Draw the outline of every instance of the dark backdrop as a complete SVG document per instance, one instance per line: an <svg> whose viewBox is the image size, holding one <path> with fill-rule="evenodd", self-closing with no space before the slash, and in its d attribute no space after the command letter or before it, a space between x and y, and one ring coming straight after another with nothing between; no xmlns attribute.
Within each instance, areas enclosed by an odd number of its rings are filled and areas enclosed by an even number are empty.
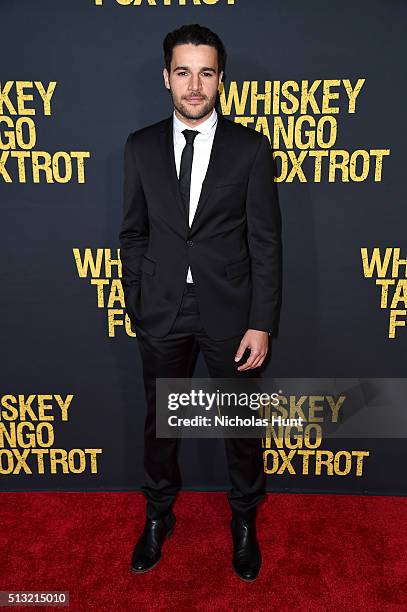
<svg viewBox="0 0 407 612"><path fill-rule="evenodd" d="M0 176L2 221L1 380L2 395L73 394L69 421L54 420L55 449L102 448L95 475L88 466L82 474L62 473L5 473L10 454L3 454L1 482L4 489L137 489L142 475L142 434L145 407L137 340L118 326L113 337L108 334L108 307L97 305L97 289L89 277L79 277L74 248L82 257L86 249L110 249L116 258L122 209L122 160L124 143L129 132L168 116L172 112L171 101L162 79L162 40L167 32L184 23L198 22L213 29L222 37L228 52L225 91L232 82L257 81L261 92L265 81L296 82L332 79L365 79L353 113L347 112L343 85L333 89L341 92L337 105L338 136L332 149L353 150L387 149L379 182L371 175L359 182L328 181L326 174L315 182L309 157L303 164L309 180L278 183L283 220L284 287L281 323L268 373L281 377L404 377L406 364L407 328L398 327L395 339L388 338L388 310L380 308L380 288L363 274L360 248L398 248L406 255L405 121L404 32L406 7L402 1L323 2L236 0L232 6L221 0L215 5L162 5L125 5L109 0L97 7L93 0L18 0L2 0L0 7L2 27L1 86L10 81L57 82L51 102L51 115L45 116L38 92L25 106L36 109L36 115L28 115L35 124L37 141L32 151L86 151L84 183L74 177L66 183L35 183L29 171L25 182L19 181L15 160L7 160L12 183ZM324 441L321 448L371 450L362 476L275 475L269 478L270 490L343 491L404 494L407 490L403 467L407 458L404 438ZM180 457L185 487L209 489L229 486L221 440L184 440ZM5 103L0 108L2 140L9 126L3 119L19 119ZM199 358L196 373L205 377L207 369ZM10 89L10 99L16 103L15 87Z"/></svg>

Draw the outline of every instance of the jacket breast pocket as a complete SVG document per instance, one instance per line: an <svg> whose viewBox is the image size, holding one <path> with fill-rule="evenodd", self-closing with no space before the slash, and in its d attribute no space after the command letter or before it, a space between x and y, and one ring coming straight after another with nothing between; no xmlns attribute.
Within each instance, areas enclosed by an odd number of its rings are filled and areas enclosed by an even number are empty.
<svg viewBox="0 0 407 612"><path fill-rule="evenodd" d="M240 181L236 182L231 182L219 183L215 184L215 189L220 190L236 190L245 188L246 182L244 181Z"/></svg>
<svg viewBox="0 0 407 612"><path fill-rule="evenodd" d="M226 265L226 274L228 278L232 278L244 275L249 273L250 269L250 258L248 255L245 259L235 262Z"/></svg>
<svg viewBox="0 0 407 612"><path fill-rule="evenodd" d="M147 274L152 275L156 274L155 273L156 266L156 262L153 260L143 255L141 263L141 270Z"/></svg>

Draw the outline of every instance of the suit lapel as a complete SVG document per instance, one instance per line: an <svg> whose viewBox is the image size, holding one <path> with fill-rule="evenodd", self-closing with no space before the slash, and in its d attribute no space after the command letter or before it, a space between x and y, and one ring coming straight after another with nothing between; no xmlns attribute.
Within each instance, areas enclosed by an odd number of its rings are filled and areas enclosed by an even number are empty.
<svg viewBox="0 0 407 612"><path fill-rule="evenodd" d="M197 228L200 215L217 180L222 174L223 168L227 163L225 130L226 132L227 120L218 112L218 119L212 146L210 158L205 178L203 182L197 207L191 227L189 228L188 222L179 189L178 179L175 162L173 136L173 116L171 115L164 123L160 135L161 150L165 167L167 169L170 188L176 201L183 220L183 227L188 235Z"/></svg>
<svg viewBox="0 0 407 612"><path fill-rule="evenodd" d="M217 181L218 177L223 175L223 164L227 164L225 131L227 121L218 112L218 119L211 151L210 159L204 181L203 182L197 207L190 230L190 233L197 228L199 224L199 218L213 188Z"/></svg>

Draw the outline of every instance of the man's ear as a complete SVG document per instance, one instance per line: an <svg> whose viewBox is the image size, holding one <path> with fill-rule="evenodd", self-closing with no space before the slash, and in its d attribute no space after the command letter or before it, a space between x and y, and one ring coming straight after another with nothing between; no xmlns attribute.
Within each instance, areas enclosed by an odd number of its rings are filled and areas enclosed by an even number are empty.
<svg viewBox="0 0 407 612"><path fill-rule="evenodd" d="M170 90L169 77L168 71L165 67L163 70L163 75L165 87Z"/></svg>
<svg viewBox="0 0 407 612"><path fill-rule="evenodd" d="M218 87L223 80L223 77L224 73L222 70L219 75L219 78Z"/></svg>

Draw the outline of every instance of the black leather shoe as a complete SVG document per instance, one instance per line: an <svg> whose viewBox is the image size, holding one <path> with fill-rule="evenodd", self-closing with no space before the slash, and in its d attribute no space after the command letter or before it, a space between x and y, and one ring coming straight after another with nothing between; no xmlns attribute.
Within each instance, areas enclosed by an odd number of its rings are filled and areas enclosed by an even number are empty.
<svg viewBox="0 0 407 612"><path fill-rule="evenodd" d="M131 566L131 570L138 573L147 572L157 565L161 557L161 549L166 538L171 536L175 525L176 519L174 514L171 512L164 517L159 519L151 519L147 518L144 529L138 541L135 546L132 557Z"/></svg>
<svg viewBox="0 0 407 612"><path fill-rule="evenodd" d="M242 580L249 581L254 581L257 577L259 573L261 565L261 554L256 534L256 524L255 519L247 519L237 516L233 516L231 522L231 527L233 543L233 553L232 566L235 572Z"/></svg>

